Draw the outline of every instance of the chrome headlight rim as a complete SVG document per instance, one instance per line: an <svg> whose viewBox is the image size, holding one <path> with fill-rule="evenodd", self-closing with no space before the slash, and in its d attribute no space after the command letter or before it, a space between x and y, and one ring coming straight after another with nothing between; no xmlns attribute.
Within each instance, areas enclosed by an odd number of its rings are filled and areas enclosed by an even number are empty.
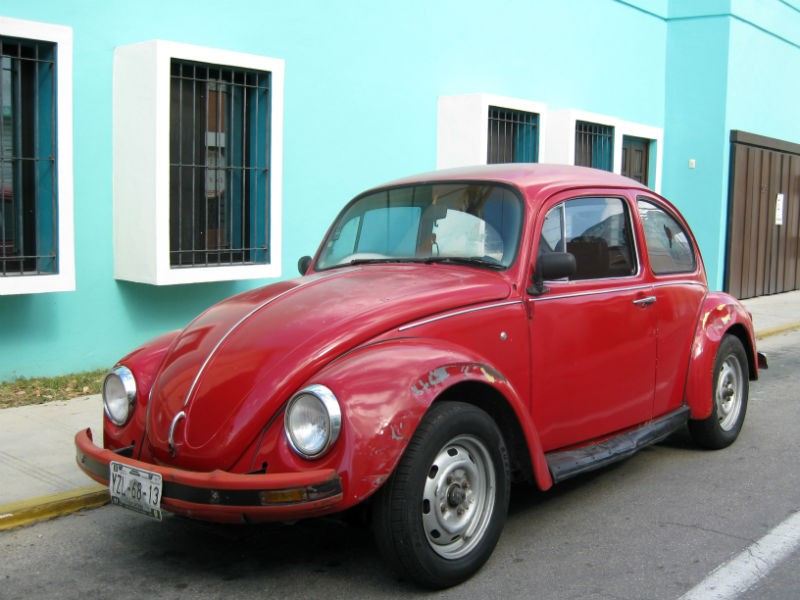
<svg viewBox="0 0 800 600"><path fill-rule="evenodd" d="M137 394L137 390L135 378L131 370L122 365L118 365L109 371L103 380L102 389L104 412L107 418L115 425L120 427L125 425L129 421L132 416ZM114 417L108 405L108 401L106 393L106 385L110 377L116 377L121 383L128 402L124 419L120 420Z"/></svg>
<svg viewBox="0 0 800 600"><path fill-rule="evenodd" d="M309 460L317 459L325 455L336 442L340 434L342 421L340 404L336 396L327 386L315 384L306 387L295 393L287 404L284 414L284 432L290 448L301 458ZM299 399L307 395L315 397L320 403L327 414L328 422L328 435L325 443L319 451L312 453L306 453L300 448L295 439L290 424L290 417L293 407Z"/></svg>

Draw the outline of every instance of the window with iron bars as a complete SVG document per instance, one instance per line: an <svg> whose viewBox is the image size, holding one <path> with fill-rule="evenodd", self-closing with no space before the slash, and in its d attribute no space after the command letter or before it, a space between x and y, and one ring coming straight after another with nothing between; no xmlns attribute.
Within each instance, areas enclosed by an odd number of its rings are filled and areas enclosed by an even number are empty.
<svg viewBox="0 0 800 600"><path fill-rule="evenodd" d="M170 144L170 264L172 268L257 264L266 264L270 261L269 242L269 176L270 74L266 72L172 59L171 65Z"/></svg>
<svg viewBox="0 0 800 600"><path fill-rule="evenodd" d="M56 94L55 83L56 59L55 44L51 43L0 36L0 276L20 276L54 274L58 272L56 137Z"/></svg>
<svg viewBox="0 0 800 600"><path fill-rule="evenodd" d="M577 121L575 136L575 165L591 167L608 171L613 171L613 157L614 127L600 124L582 121Z"/></svg>
<svg viewBox="0 0 800 600"><path fill-rule="evenodd" d="M539 114L523 111L490 106L488 124L488 147L487 164L505 163L538 162L538 148Z"/></svg>

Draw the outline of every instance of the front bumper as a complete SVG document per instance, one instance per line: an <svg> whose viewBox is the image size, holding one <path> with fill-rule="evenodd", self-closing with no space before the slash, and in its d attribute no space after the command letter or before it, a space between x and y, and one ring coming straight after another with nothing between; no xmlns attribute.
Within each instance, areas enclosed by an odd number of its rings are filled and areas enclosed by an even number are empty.
<svg viewBox="0 0 800 600"><path fill-rule="evenodd" d="M258 474L237 474L219 470L208 472L195 472L144 462L95 446L90 429L77 432L75 439L77 464L89 477L107 486L109 478L109 462L114 461L136 468L159 473L162 477L163 485L161 507L167 511L198 519L221 522L247 522L291 520L334 512L343 497L340 478L334 468L292 473Z"/></svg>

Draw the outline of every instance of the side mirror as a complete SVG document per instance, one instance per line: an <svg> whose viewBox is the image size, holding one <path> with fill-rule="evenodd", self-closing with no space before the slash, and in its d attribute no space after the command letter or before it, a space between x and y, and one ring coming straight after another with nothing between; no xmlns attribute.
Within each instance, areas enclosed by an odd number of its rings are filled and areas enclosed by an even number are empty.
<svg viewBox="0 0 800 600"><path fill-rule="evenodd" d="M309 256L304 256L299 259L297 264L300 275L305 275L312 262L312 258Z"/></svg>
<svg viewBox="0 0 800 600"><path fill-rule="evenodd" d="M532 286L526 291L533 295L540 295L546 292L547 288L544 285L544 280L551 280L574 276L576 269L576 263L575 256L568 252L549 252L542 255L538 258L533 276Z"/></svg>

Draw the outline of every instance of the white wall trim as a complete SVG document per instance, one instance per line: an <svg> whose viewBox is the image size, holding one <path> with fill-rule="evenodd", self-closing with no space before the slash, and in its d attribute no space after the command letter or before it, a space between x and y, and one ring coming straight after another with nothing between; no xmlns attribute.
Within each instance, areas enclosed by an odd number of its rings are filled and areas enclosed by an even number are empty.
<svg viewBox="0 0 800 600"><path fill-rule="evenodd" d="M535 113L539 114L539 162L545 162L542 158L547 156L546 140L547 141L548 108L546 104L528 100L484 93L450 96L442 96L438 98L437 115L437 169L487 164L488 146L488 129L489 107L493 106Z"/></svg>
<svg viewBox="0 0 800 600"><path fill-rule="evenodd" d="M72 83L73 77L73 32L71 27L59 25L0 17L0 35L4 35L56 44L56 95L57 147L58 159L57 168L58 220L58 274L48 275L0 276L0 295L7 295L70 291L75 291L73 164L73 127L72 123L73 101Z"/></svg>
<svg viewBox="0 0 800 600"><path fill-rule="evenodd" d="M656 146L654 155L650 153L650 160L655 162L655 180L652 187L659 194L661 189L663 154L663 128L656 127L625 120L612 116L574 109L552 111L550 118L549 138L548 142L549 154L546 161L561 164L574 164L575 150L575 130L577 121L586 121L599 124L612 126L614 130L614 143L613 172L620 175L622 167L622 158L623 136L629 136L644 138L654 141Z"/></svg>
<svg viewBox="0 0 800 600"><path fill-rule="evenodd" d="M114 55L113 111L114 185L114 278L158 285L280 277L281 273L281 251L284 82L284 61L280 59L159 40L117 47ZM270 214L269 225L270 263L263 265L242 265L193 268L171 268L169 258L169 227L170 209L169 186L170 61L174 58L267 71L271 73L270 168Z"/></svg>

